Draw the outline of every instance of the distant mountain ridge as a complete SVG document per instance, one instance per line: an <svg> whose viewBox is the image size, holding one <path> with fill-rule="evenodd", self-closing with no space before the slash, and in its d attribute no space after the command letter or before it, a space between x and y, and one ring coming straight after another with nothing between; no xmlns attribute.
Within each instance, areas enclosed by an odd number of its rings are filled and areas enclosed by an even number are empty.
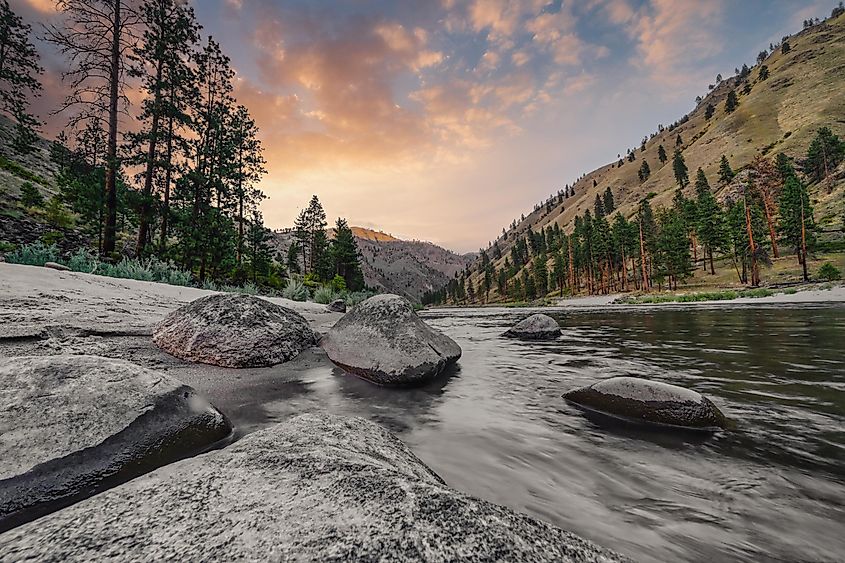
<svg viewBox="0 0 845 563"><path fill-rule="evenodd" d="M443 286L458 273L463 271L476 257L474 253L458 254L429 242L402 240L384 232L362 227L351 226L361 255L361 267L366 285L377 290L401 295L414 302L419 302L424 293ZM271 242L275 248L285 254L293 240L293 232L289 228L281 231L275 231Z"/></svg>

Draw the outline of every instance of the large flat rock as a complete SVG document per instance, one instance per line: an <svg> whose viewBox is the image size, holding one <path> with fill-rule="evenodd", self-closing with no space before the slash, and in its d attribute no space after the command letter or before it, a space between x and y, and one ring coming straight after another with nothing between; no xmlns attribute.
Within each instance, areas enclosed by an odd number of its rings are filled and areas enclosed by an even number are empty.
<svg viewBox="0 0 845 563"><path fill-rule="evenodd" d="M612 562L623 558L575 535L512 510L461 494L450 488L389 432L366 420L311 413L250 435L225 449L173 464L0 536L0 552L3 560L88 561L225 561L248 560L347 561L441 561L476 560Z"/></svg>
<svg viewBox="0 0 845 563"><path fill-rule="evenodd" d="M31 519L165 464L205 449L229 435L232 429L227 419L191 388L158 372L125 361L92 356L57 356L0 358L0 531Z"/></svg>

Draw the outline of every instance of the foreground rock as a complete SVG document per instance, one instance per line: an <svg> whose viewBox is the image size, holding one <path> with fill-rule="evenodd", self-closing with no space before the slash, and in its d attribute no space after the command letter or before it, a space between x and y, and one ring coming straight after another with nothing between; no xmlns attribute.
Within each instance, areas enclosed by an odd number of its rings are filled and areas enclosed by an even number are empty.
<svg viewBox="0 0 845 563"><path fill-rule="evenodd" d="M566 399L585 407L605 413L648 423L675 426L694 429L709 430L729 427L729 421L711 401L697 392L674 385L632 377L614 377L584 388L574 390L563 395Z"/></svg>
<svg viewBox="0 0 845 563"><path fill-rule="evenodd" d="M230 434L231 426L226 418L192 389L162 374L125 361L91 356L3 357L0 361L0 517L0 532L165 464L204 449Z"/></svg>
<svg viewBox="0 0 845 563"><path fill-rule="evenodd" d="M307 322L299 313L257 297L238 294L215 294L192 301L165 317L156 327L152 339L159 348L183 360L235 368L272 366L292 359L304 349L315 344L317 339Z"/></svg>
<svg viewBox="0 0 845 563"><path fill-rule="evenodd" d="M331 312L346 313L346 302L342 299L336 299L327 305L327 310Z"/></svg>
<svg viewBox="0 0 845 563"><path fill-rule="evenodd" d="M309 414L249 435L230 447L171 465L3 535L3 551L10 560L50 560L240 561L287 560L310 561L442 561L473 560L546 561L620 561L620 557L561 529L508 509L455 492L386 430L363 419Z"/></svg>
<svg viewBox="0 0 845 563"><path fill-rule="evenodd" d="M535 340L547 340L554 339L561 335L561 330L557 321L548 315L542 314L535 314L517 323L514 327L504 333L504 336L516 338Z"/></svg>
<svg viewBox="0 0 845 563"><path fill-rule="evenodd" d="M372 297L361 303L337 322L320 342L332 362L347 371L381 385L412 385L424 383L440 374L446 366L458 360L461 355L461 349L453 340L425 324L417 315L408 301L396 295L384 294Z"/></svg>

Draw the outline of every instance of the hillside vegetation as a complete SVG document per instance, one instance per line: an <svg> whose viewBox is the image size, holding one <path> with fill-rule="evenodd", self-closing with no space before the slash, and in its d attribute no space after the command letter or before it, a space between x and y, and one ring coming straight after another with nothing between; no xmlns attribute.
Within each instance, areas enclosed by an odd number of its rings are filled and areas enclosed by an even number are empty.
<svg viewBox="0 0 845 563"><path fill-rule="evenodd" d="M579 244L590 244L576 228L586 214L595 219L597 197L604 203L611 198L613 209L606 211L609 228L617 213L636 229L642 216L675 208L679 197L695 201L697 172L700 168L721 208L720 220L727 221L731 205L747 192L754 232L759 228L758 208L764 208L755 190L758 177L751 163L764 159L773 165L776 155L782 154L809 195L820 245L810 249L808 263L811 271L829 258L841 269L841 245L845 200L845 175L841 167L831 169L821 182L805 169L808 148L824 126L841 139L845 134L845 14L840 13L764 49L754 66L737 69L737 74L712 85L690 113L668 126L658 126L655 132L646 136L641 145L610 159L610 163L584 175L535 206L532 212L514 221L457 280L425 297L425 302L487 302L523 300L584 292L657 289L679 282L688 287L751 283L739 267L752 259L748 248L745 261L728 240L714 250L714 273L704 273L701 259L707 252L688 223L691 270L662 276L646 248L644 261L636 244L631 247L634 255L610 257L614 271L596 272L587 264L582 264L582 271L570 272L569 246L572 241L572 266L578 271ZM773 269L761 268L763 282L800 280L801 268L788 241L776 260L764 228L754 250L763 267L773 260ZM679 194L673 159L676 148L681 154L689 179ZM732 171L730 179L719 174L724 155ZM635 270L640 269L645 261L649 279L644 283ZM557 254L562 256L564 273L555 272ZM533 294L526 292L525 282L535 286ZM736 105L729 109L728 98L735 96ZM545 257L546 263L538 267L537 257ZM608 244L612 245L614 233L608 232ZM546 284L536 275L548 275ZM784 192L782 180L777 193Z"/></svg>

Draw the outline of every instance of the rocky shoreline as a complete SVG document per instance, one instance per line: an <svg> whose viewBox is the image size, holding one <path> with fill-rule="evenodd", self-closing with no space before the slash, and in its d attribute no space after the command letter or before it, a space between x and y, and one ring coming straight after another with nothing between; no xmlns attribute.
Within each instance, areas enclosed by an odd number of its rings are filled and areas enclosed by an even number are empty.
<svg viewBox="0 0 845 563"><path fill-rule="evenodd" d="M77 420L94 421L100 433L88 433L89 439L41 452L40 458L20 459L0 475L0 499L9 504L24 497L20 475L34 476L30 465L62 467L62 460L73 459L72 470L81 467L74 451L83 451L101 485L78 487L71 478L69 502L46 504L37 521L21 524L32 517L11 521L0 537L0 562L27 559L78 560L227 560L238 559L367 560L385 557L396 560L500 559L546 561L621 561L625 558L540 520L473 498L451 489L389 432L366 420L317 413L295 417L247 436L222 449L172 462L212 444L228 431L225 414L237 411L239 389L256 384L262 393L282 383L290 375L330 361L320 348L310 348L281 365L239 369L189 362L162 351L153 344L153 334L167 316L185 304L213 292L27 266L0 264L0 354L11 366L24 356L54 375L63 373L55 365L78 374L87 363L123 373L96 377L119 382L134 371L154 374L178 391L184 406L169 411L211 413L213 432L189 443L180 456L166 454L154 444L179 445L178 440L151 440L140 477L126 473L116 483L98 469L104 460L133 458L97 449L147 413L149 400L140 400L137 413L123 404L124 392L109 394L107 388L90 383L86 386L101 391L98 400L83 392L75 411L58 402L55 409L73 416L55 423L53 433L72 430ZM269 299L303 317L315 333L325 335L342 316L316 304ZM433 378L460 356L440 333L429 334L412 313L408 321L433 349L445 345L445 360L419 362ZM31 376L29 396L37 397L60 393L53 380ZM30 429L22 428L8 448L19 453L29 448ZM10 435L17 421L8 420L0 433ZM54 421L48 410L42 409L42 425ZM8 377L21 381L21 370L10 369ZM142 431L126 448L145 442ZM404 346L404 337L382 345ZM39 430L38 415L32 414L34 433ZM155 432L160 426L147 426L145 430ZM239 437L251 430L236 429ZM25 393L13 400L23 403Z"/></svg>

